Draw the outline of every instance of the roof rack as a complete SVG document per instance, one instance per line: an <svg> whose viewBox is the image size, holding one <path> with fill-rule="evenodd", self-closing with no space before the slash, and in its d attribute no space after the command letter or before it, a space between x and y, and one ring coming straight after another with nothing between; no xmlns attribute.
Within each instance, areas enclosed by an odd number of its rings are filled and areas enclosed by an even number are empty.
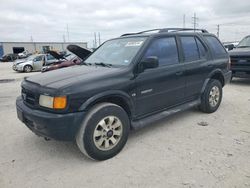
<svg viewBox="0 0 250 188"><path fill-rule="evenodd" d="M208 31L204 29L200 29L188 28L164 28L160 29L157 29L147 30L135 33L127 33L120 36L124 36L133 35L147 33L152 32L161 33L168 32L172 32L187 31L199 31L203 33L208 33Z"/></svg>

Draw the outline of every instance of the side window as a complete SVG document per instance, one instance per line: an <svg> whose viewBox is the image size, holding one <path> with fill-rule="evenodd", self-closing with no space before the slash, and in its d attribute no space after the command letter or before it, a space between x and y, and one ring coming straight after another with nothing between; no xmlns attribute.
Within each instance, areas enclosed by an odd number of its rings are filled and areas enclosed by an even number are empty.
<svg viewBox="0 0 250 188"><path fill-rule="evenodd" d="M225 57L227 54L226 50L224 48L220 42L219 43L218 39L213 36L205 36L206 39L210 47L212 52L215 57Z"/></svg>
<svg viewBox="0 0 250 188"><path fill-rule="evenodd" d="M154 56L158 57L159 62L159 66L169 65L171 64L175 64L179 63L178 51L177 48L176 41L174 37L165 37L167 38L162 38L156 39L151 43L146 52L144 55L144 58L146 58L150 56Z"/></svg>
<svg viewBox="0 0 250 188"><path fill-rule="evenodd" d="M195 38L194 37L184 36L186 37L181 37L181 41L184 54L184 58L185 62L187 62L196 61L200 59L199 52L196 42Z"/></svg>
<svg viewBox="0 0 250 188"><path fill-rule="evenodd" d="M36 61L42 61L43 57L44 56L39 56L34 59Z"/></svg>
<svg viewBox="0 0 250 188"><path fill-rule="evenodd" d="M55 59L52 55L48 54L47 56L47 60L54 60Z"/></svg>
<svg viewBox="0 0 250 188"><path fill-rule="evenodd" d="M202 43L198 38L194 38L196 39L196 42L198 47L200 59L205 59L207 54L207 50L206 49Z"/></svg>

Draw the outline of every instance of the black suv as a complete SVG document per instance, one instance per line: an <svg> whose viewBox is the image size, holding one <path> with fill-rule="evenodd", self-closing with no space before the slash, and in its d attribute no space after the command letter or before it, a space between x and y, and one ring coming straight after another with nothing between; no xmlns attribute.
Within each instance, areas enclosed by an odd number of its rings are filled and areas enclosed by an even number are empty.
<svg viewBox="0 0 250 188"><path fill-rule="evenodd" d="M243 38L236 47L236 48L230 51L229 50L230 59L231 57L231 62L232 78L235 77L246 78L250 78L250 36L247 36Z"/></svg>
<svg viewBox="0 0 250 188"><path fill-rule="evenodd" d="M194 31L190 29L167 28L134 33L125 34L118 38L107 41L88 57L82 64L26 78L22 83L22 95L18 97L16 103L18 118L37 135L58 140L75 140L80 150L90 158L98 160L103 160L111 158L121 151L127 140L130 129L139 128L172 114L198 105L200 110L207 113L211 113L217 110L221 102L222 96L222 87L231 79L231 72L229 68L229 56L220 41L213 35L204 30Z"/></svg>

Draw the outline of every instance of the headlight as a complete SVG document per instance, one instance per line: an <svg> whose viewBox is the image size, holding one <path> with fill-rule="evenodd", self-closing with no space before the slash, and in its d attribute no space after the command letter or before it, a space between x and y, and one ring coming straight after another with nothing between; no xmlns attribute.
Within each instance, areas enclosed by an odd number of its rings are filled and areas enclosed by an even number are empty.
<svg viewBox="0 0 250 188"><path fill-rule="evenodd" d="M54 97L44 95L40 95L39 100L39 105L45 107L53 109L65 109L67 105L67 100L66 96Z"/></svg>

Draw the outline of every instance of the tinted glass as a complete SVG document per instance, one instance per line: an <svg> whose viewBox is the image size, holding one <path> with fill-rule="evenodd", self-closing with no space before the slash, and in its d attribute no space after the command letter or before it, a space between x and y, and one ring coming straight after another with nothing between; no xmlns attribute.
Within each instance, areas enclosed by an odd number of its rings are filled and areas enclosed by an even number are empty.
<svg viewBox="0 0 250 188"><path fill-rule="evenodd" d="M173 37L169 37L167 38L162 38L156 39L151 43L146 52L144 56L144 58L151 57L149 56L154 56L158 57L159 62L159 66L163 66L166 65L179 63L178 52L175 38Z"/></svg>
<svg viewBox="0 0 250 188"><path fill-rule="evenodd" d="M203 44L201 42L198 38L196 38L196 42L198 47L200 58L202 59L206 58L207 51Z"/></svg>
<svg viewBox="0 0 250 188"><path fill-rule="evenodd" d="M184 58L185 62L187 62L196 61L200 59L199 55L199 51L194 37L181 37L181 41L183 49L184 54Z"/></svg>
<svg viewBox="0 0 250 188"><path fill-rule="evenodd" d="M223 46L222 45L218 40L218 39L212 36L205 36L206 40L207 40L212 52L215 57L224 57L227 53Z"/></svg>
<svg viewBox="0 0 250 188"><path fill-rule="evenodd" d="M145 37L130 37L128 38L123 38L111 40L106 42L92 54L84 61L87 63L92 63L90 64L99 63L104 63L113 65L118 66L128 66L132 61L135 56L139 50L143 45L143 44L146 39Z"/></svg>

